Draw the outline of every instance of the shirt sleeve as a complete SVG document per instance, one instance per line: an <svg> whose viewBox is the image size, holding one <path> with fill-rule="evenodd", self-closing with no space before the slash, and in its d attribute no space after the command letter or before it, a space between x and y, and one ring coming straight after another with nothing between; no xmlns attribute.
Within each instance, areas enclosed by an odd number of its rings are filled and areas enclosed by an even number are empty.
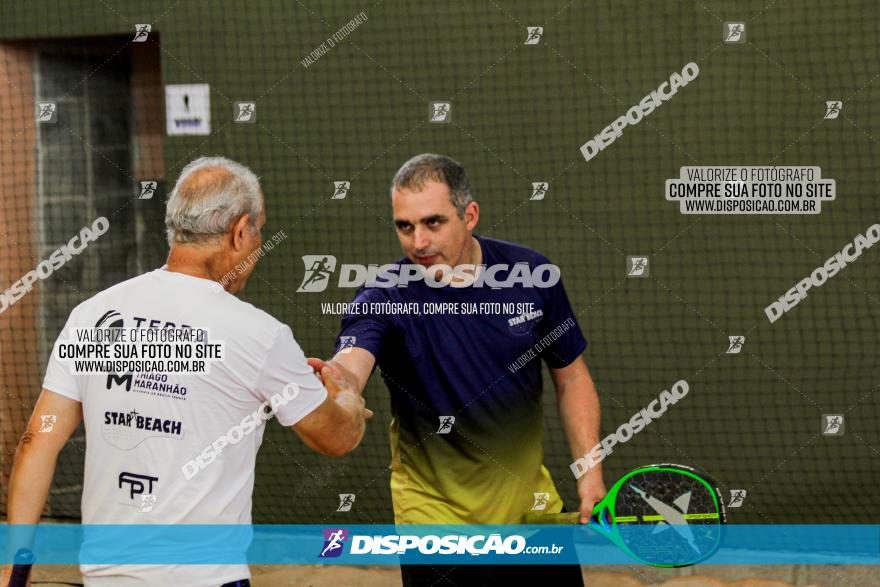
<svg viewBox="0 0 880 587"><path fill-rule="evenodd" d="M334 348L334 354L348 347L355 347L362 348L370 352L378 362L384 340L393 329L393 325L387 315L381 314L372 314L368 312L370 302L379 302L386 301L376 290L361 290L355 297L348 312L343 314L341 322L341 329Z"/></svg>
<svg viewBox="0 0 880 587"><path fill-rule="evenodd" d="M294 338L291 329L285 325L281 325L276 332L275 339L268 353L263 367L257 379L255 392L258 397L276 407L275 416L280 424L291 427L322 404L329 394L308 364L303 351ZM287 387L293 383L296 387Z"/></svg>
<svg viewBox="0 0 880 587"><path fill-rule="evenodd" d="M544 318L541 323L541 341L542 347L540 354L550 368L561 368L569 365L584 352L587 342L583 335L560 278L558 282L547 290L547 296L544 308Z"/></svg>
<svg viewBox="0 0 880 587"><path fill-rule="evenodd" d="M49 358L42 386L43 388L82 403L83 399L82 385L85 375L78 375L73 372L74 364L70 361L62 361L56 358L59 345L68 342L74 342L76 338L78 307L71 312L65 325L55 342Z"/></svg>

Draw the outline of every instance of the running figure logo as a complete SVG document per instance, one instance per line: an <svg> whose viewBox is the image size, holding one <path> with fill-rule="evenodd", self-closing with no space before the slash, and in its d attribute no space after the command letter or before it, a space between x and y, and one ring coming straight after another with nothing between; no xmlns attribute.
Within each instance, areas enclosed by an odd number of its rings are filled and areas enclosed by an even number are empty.
<svg viewBox="0 0 880 587"><path fill-rule="evenodd" d="M455 421L455 416L439 416L440 424L436 434L447 434L452 431L452 427Z"/></svg>
<svg viewBox="0 0 880 587"><path fill-rule="evenodd" d="M140 191L137 199L151 199L154 195L157 188L158 182L156 181L140 181Z"/></svg>
<svg viewBox="0 0 880 587"><path fill-rule="evenodd" d="M344 199L347 195L347 193L350 188L350 181L334 181L334 192L331 199Z"/></svg>
<svg viewBox="0 0 880 587"><path fill-rule="evenodd" d="M727 350L727 354L739 354L741 351L745 340L743 336L729 336L729 346Z"/></svg>
<svg viewBox="0 0 880 587"><path fill-rule="evenodd" d="M234 102L234 116L235 114L234 122L239 123L253 123L256 121L255 102Z"/></svg>
<svg viewBox="0 0 880 587"><path fill-rule="evenodd" d="M57 422L57 415L41 415L41 424L38 432L47 433L52 431L55 423Z"/></svg>
<svg viewBox="0 0 880 587"><path fill-rule="evenodd" d="M431 102L429 112L429 121L435 123L447 123L451 121L451 104L448 102Z"/></svg>
<svg viewBox="0 0 880 587"><path fill-rule="evenodd" d="M356 345L356 336L340 336L339 338L338 353L349 354Z"/></svg>
<svg viewBox="0 0 880 587"><path fill-rule="evenodd" d="M328 558L340 556L343 551L344 544L348 537L348 532L343 529L323 529L324 539L323 548L318 558Z"/></svg>
<svg viewBox="0 0 880 587"><path fill-rule="evenodd" d="M533 190L531 195L530 200L543 200L549 188L549 183L545 182L532 182Z"/></svg>
<svg viewBox="0 0 880 587"><path fill-rule="evenodd" d="M844 430L844 416L840 414L825 414L823 417L823 424L822 435L842 435Z"/></svg>
<svg viewBox="0 0 880 587"><path fill-rule="evenodd" d="M841 111L842 107L842 101L826 101L826 112L823 119L837 119Z"/></svg>
<svg viewBox="0 0 880 587"><path fill-rule="evenodd" d="M145 42L148 38L148 36L151 31L151 24L136 24L136 34L132 42Z"/></svg>
<svg viewBox="0 0 880 587"><path fill-rule="evenodd" d="M540 511L546 509L549 501L550 494L545 492L534 492L534 503L532 507L532 511Z"/></svg>
<svg viewBox="0 0 880 587"><path fill-rule="evenodd" d="M746 497L748 491L741 489L730 489L730 501L727 507L733 508L737 508L742 506Z"/></svg>
<svg viewBox="0 0 880 587"><path fill-rule="evenodd" d="M627 259L627 277L647 277L649 273L648 262L648 257L628 256Z"/></svg>
<svg viewBox="0 0 880 587"><path fill-rule="evenodd" d="M741 43L745 42L745 23L741 22L724 22L724 43Z"/></svg>
<svg viewBox="0 0 880 587"><path fill-rule="evenodd" d="M140 496L141 498L141 503L138 508L138 513L148 513L152 512L154 508L157 501L157 496L151 494L147 495L145 494Z"/></svg>
<svg viewBox="0 0 880 587"><path fill-rule="evenodd" d="M347 512L351 510L355 499L355 494L339 494L340 503L336 511L339 512Z"/></svg>
<svg viewBox="0 0 880 587"><path fill-rule="evenodd" d="M55 123L56 121L57 108L55 103L38 103L37 118L37 123Z"/></svg>
<svg viewBox="0 0 880 587"><path fill-rule="evenodd" d="M535 26L533 27L527 27L527 38L524 44L529 45L533 45L538 44L540 40L543 33L543 27L539 26Z"/></svg>
<svg viewBox="0 0 880 587"><path fill-rule="evenodd" d="M321 292L325 290L329 282L329 278L334 272L336 265L336 260L335 256L329 255L303 255L302 258L305 269L305 275L302 283L297 290L298 293L310 293Z"/></svg>

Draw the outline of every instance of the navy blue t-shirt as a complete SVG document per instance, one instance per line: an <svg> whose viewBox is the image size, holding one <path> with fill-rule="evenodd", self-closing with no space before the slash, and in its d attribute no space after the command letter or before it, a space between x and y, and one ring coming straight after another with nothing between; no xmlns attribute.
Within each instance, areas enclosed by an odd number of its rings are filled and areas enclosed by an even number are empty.
<svg viewBox="0 0 880 587"><path fill-rule="evenodd" d="M430 286L423 281L412 282L406 287L362 287L352 300L361 311L371 303L414 304L420 309L442 303L474 304L495 303L510 311L498 313L408 314L351 312L343 315L340 337L355 337L353 345L373 353L392 398L392 469L397 475L396 493L394 474L391 481L398 522L412 520L424 523L485 522L510 523L511 511L532 506L533 493L544 489L559 498L543 465L542 360L552 368L565 367L581 355L587 345L561 281L550 287L523 287L520 283L511 288ZM474 235L482 249L484 266L527 264L531 269L551 262L541 254L521 245ZM480 507L493 509L497 515L484 517L471 513ZM400 515L407 508L422 510L422 517ZM497 497L479 506L487 491ZM500 482L508 495L497 499ZM455 418L441 431L442 421L450 416ZM442 501L447 511L439 511L433 502ZM504 281L507 271L496 274L497 281ZM405 257L397 264L412 264Z"/></svg>

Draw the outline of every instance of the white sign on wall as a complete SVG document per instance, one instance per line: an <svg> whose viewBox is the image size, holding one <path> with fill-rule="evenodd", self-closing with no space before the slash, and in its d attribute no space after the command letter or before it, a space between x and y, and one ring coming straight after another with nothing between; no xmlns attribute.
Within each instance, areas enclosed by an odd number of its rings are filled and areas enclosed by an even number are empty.
<svg viewBox="0 0 880 587"><path fill-rule="evenodd" d="M210 90L208 84L178 84L165 86L166 119L167 135L210 135Z"/></svg>

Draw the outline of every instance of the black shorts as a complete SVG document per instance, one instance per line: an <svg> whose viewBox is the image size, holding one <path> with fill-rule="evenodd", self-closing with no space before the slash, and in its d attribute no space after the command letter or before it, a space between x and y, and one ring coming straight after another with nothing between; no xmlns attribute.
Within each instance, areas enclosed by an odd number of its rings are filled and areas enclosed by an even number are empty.
<svg viewBox="0 0 880 587"><path fill-rule="evenodd" d="M403 587L511 587L509 585L567 587L584 587L580 565L404 565L400 565Z"/></svg>
<svg viewBox="0 0 880 587"><path fill-rule="evenodd" d="M224 584L219 587L250 587L250 583L248 579L244 579Z"/></svg>

